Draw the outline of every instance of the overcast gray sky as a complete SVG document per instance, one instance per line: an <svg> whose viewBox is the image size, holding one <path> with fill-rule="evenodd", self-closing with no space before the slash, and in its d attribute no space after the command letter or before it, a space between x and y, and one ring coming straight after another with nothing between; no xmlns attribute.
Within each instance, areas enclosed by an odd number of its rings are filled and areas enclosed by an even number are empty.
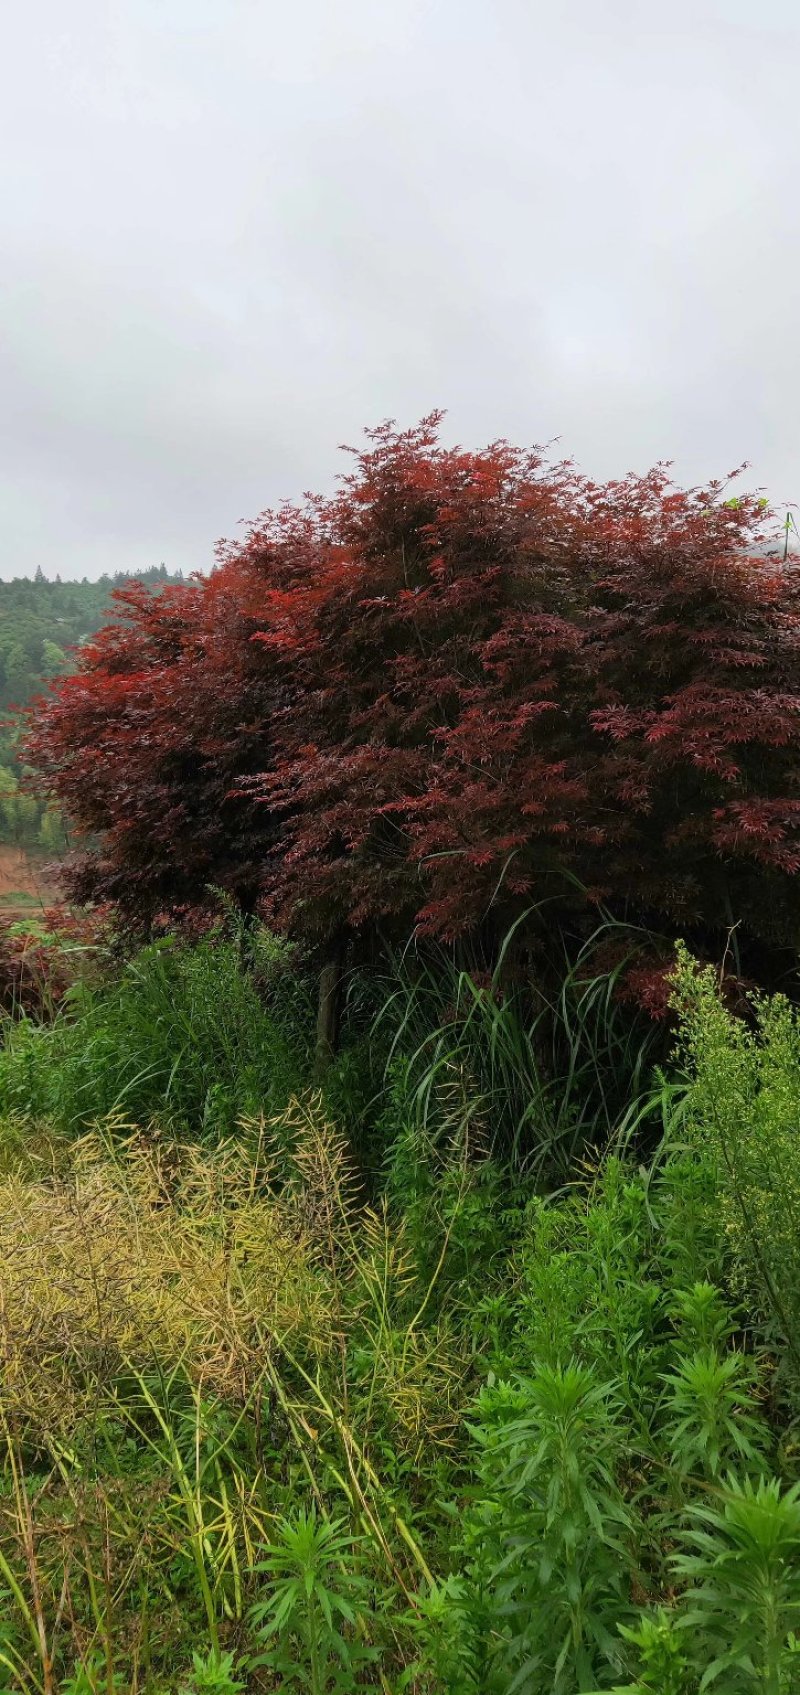
<svg viewBox="0 0 800 1695"><path fill-rule="evenodd" d="M448 408L447 436L476 446L501 434L525 444L557 437L588 473L604 477L673 457L680 478L696 481L750 459L750 477L781 503L800 496L800 5L794 0L305 0L5 0L1 84L0 572L78 575L157 564L206 569L216 540L272 502L332 483L339 443L388 415L407 425L436 405Z"/></svg>

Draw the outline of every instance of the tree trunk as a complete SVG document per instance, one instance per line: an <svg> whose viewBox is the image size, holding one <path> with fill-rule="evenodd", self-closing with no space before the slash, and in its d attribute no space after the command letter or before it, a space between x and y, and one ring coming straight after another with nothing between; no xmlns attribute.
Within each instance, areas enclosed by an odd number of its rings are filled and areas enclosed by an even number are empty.
<svg viewBox="0 0 800 1695"><path fill-rule="evenodd" d="M314 1068L315 1081L322 1079L336 1051L338 1041L341 1001L342 972L344 951L342 941L337 939L332 945L320 973Z"/></svg>

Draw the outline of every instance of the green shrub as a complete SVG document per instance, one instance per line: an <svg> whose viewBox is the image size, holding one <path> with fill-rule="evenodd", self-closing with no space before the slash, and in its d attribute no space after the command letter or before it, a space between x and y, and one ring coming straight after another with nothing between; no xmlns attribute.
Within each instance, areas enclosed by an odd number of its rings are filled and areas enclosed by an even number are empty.
<svg viewBox="0 0 800 1695"><path fill-rule="evenodd" d="M364 1552L364 1538L354 1538L340 1521L320 1518L315 1507L301 1510L278 1524L276 1538L255 1570L266 1582L268 1596L252 1608L252 1622L263 1646L253 1659L253 1667L264 1666L280 1676L282 1689L296 1684L310 1695L351 1695L359 1672L379 1658L376 1650L363 1640L363 1630L370 1608L370 1586L367 1575L358 1567Z"/></svg>
<svg viewBox="0 0 800 1695"><path fill-rule="evenodd" d="M552 1200L537 1198L530 1204L518 1259L519 1281L515 1351L519 1368L535 1361L561 1365L574 1356L593 1368L603 1380L615 1382L638 1441L645 1441L661 1402L663 1374L668 1368L675 1327L671 1309L677 1294L673 1281L689 1268L684 1254L676 1264L669 1250L676 1206L683 1218L690 1178L685 1157L670 1159L654 1184L617 1157L610 1157L592 1178ZM700 1262L705 1270L711 1256L709 1245L704 1242Z"/></svg>
<svg viewBox="0 0 800 1695"><path fill-rule="evenodd" d="M116 980L96 988L80 983L69 993L62 1013L47 1027L25 1020L6 1029L6 1045L0 1056L0 1113L45 1119L58 1126L74 1130L118 1112L130 1123L156 1123L202 1134L232 1133L240 1117L279 1110L303 1080L307 1035L300 1021L270 1007L242 961L238 943L217 938L186 947L169 940L150 944L125 964Z"/></svg>
<svg viewBox="0 0 800 1695"><path fill-rule="evenodd" d="M474 1433L482 1454L479 1469L482 1499L477 1512L483 1535L477 1538L483 1584L492 1591L495 1623L494 1669L507 1692L537 1689L563 1695L589 1685L601 1667L620 1661L617 1625L629 1609L628 1592L637 1529L635 1515L616 1482L624 1436L613 1386L600 1382L588 1368L575 1363L542 1369L510 1389L484 1392Z"/></svg>
<svg viewBox="0 0 800 1695"><path fill-rule="evenodd" d="M685 1549L674 1561L677 1576L691 1585L682 1605L681 1625L689 1641L691 1662L702 1675L702 1688L717 1689L724 1695L790 1695L800 1666L791 1638L800 1625L800 1484L784 1492L777 1480L740 1481L731 1476L719 1497L690 1509L690 1528L682 1535Z"/></svg>
<svg viewBox="0 0 800 1695"><path fill-rule="evenodd" d="M626 1670L640 1680L626 1686L630 1695L694 1695L713 1664L710 1633L696 1656L681 1623L686 1610L675 1596L674 1548L712 1487L731 1464L762 1475L776 1445L761 1410L765 1375L759 1358L736 1348L743 1315L721 1290L727 1239L714 1212L709 1159L691 1147L667 1148L651 1174L612 1157L590 1178L563 1194L530 1202L516 1257L513 1291L506 1293L515 1329L506 1354L533 1374L485 1390L478 1406L475 1504L467 1515L463 1547L474 1624L482 1615L484 1643L494 1641L487 1688L537 1695L617 1687ZM636 1616L635 1595L648 1594L654 1605ZM719 1535L707 1569L725 1550Z"/></svg>
<svg viewBox="0 0 800 1695"><path fill-rule="evenodd" d="M767 1329L790 1368L796 1387L800 1379L800 1015L783 996L752 997L750 1023L724 1006L713 968L699 968L682 949L676 981L676 1002L681 1012L681 1052L690 1078L685 1127L702 1157L711 1157L731 1276L745 1306Z"/></svg>
<svg viewBox="0 0 800 1695"><path fill-rule="evenodd" d="M613 1695L685 1695L689 1688L690 1666L685 1652L686 1642L678 1627L675 1616L660 1608L655 1615L645 1614L635 1626L620 1626L620 1635L637 1653L639 1664L639 1680L626 1691L617 1690Z"/></svg>
<svg viewBox="0 0 800 1695"><path fill-rule="evenodd" d="M478 1605L475 1593L460 1576L449 1576L442 1581L429 1584L426 1589L415 1594L403 1620L416 1651L415 1656L401 1676L397 1686L397 1695L409 1689L417 1690L421 1679L423 1688L452 1695L488 1695L492 1678L479 1645Z"/></svg>
<svg viewBox="0 0 800 1695"><path fill-rule="evenodd" d="M680 1356L674 1369L666 1378L664 1438L675 1466L685 1475L715 1479L732 1464L744 1462L757 1469L761 1466L768 1439L766 1429L756 1413L751 1393L752 1374L744 1357L734 1350L721 1355L714 1347L704 1346L690 1355Z"/></svg>

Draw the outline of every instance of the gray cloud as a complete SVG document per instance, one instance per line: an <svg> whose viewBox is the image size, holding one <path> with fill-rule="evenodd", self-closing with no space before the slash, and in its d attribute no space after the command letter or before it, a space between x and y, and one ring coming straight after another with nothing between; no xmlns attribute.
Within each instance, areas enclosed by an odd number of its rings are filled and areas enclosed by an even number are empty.
<svg viewBox="0 0 800 1695"><path fill-rule="evenodd" d="M0 132L6 169L0 199L0 571L80 575L159 562L191 570L211 563L215 538L274 501L332 481L337 443L389 414L408 424L435 405L448 407L448 435L477 445L502 433L524 443L557 437L589 473L607 477L671 456L681 479L696 481L751 459L750 478L781 503L800 495L797 424L800 128L796 101L800 16L792 0L677 0L669 7L621 0L338 0L82 0L35 0L6 14Z"/></svg>

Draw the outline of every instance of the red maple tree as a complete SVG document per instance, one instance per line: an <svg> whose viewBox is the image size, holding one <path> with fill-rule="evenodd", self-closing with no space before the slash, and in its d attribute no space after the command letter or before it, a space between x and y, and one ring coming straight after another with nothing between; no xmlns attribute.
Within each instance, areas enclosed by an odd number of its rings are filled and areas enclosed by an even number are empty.
<svg viewBox="0 0 800 1695"><path fill-rule="evenodd" d="M501 928L539 897L582 886L616 912L666 929L724 930L737 919L755 935L787 939L796 927L800 831L800 606L796 574L757 550L764 513L755 496L726 501L724 487L676 490L664 468L602 486L501 441L478 453L442 446L436 414L406 433L387 425L372 433L335 495L262 515L240 542L223 547L213 575L157 597L122 591L119 621L81 653L78 670L37 707L28 752L48 789L94 842L72 876L76 893L116 902L123 914L142 922L200 901L212 883L284 928L316 938L413 928L451 938L495 920Z"/></svg>
<svg viewBox="0 0 800 1695"><path fill-rule="evenodd" d="M86 844L67 866L66 883L78 901L110 902L132 926L147 930L161 914L168 919L205 903L210 885L223 890L247 911L255 909L271 827L264 809L231 796L244 775L264 768L276 695L264 656L250 645L251 629L221 573L202 583L170 587L157 595L133 585L114 594L118 617L79 651L76 673L57 682L50 696L31 707L29 755L49 793L57 797Z"/></svg>

